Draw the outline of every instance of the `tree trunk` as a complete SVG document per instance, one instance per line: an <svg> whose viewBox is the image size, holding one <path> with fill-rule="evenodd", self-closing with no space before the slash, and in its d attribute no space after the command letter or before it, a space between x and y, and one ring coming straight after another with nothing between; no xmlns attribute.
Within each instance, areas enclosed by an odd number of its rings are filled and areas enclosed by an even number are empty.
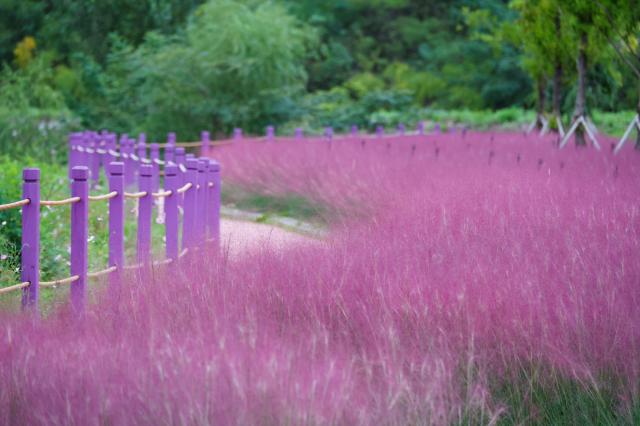
<svg viewBox="0 0 640 426"><path fill-rule="evenodd" d="M578 83L573 121L577 120L581 117L585 117L586 113L586 78L587 66L586 53L588 41L588 34L583 30L580 35L577 63ZM583 126L579 126L575 133L576 145L585 145L586 143Z"/></svg>
<svg viewBox="0 0 640 426"><path fill-rule="evenodd" d="M537 107L536 126L539 131L543 128L545 104L546 102L546 77L542 76L538 77L537 84Z"/></svg>
<svg viewBox="0 0 640 426"><path fill-rule="evenodd" d="M556 53L554 68L553 85L553 98L552 102L553 116L556 122L561 121L562 116L561 113L562 89L562 78L563 76L562 59L559 54ZM555 17L555 26L556 36L560 41L561 33L561 27L560 16L558 12Z"/></svg>

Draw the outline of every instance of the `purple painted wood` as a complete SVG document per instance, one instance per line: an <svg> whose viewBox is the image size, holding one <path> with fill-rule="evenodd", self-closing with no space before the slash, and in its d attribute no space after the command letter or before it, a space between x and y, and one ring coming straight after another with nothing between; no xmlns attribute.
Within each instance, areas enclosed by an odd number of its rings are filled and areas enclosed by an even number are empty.
<svg viewBox="0 0 640 426"><path fill-rule="evenodd" d="M353 137L357 137L358 135L358 126L356 125L352 125L351 128L351 134Z"/></svg>
<svg viewBox="0 0 640 426"><path fill-rule="evenodd" d="M160 149L158 143L151 143L150 146L150 158L152 162L151 164L154 170L153 173L152 187L154 192L157 192L159 188L160 165L155 161L160 159Z"/></svg>
<svg viewBox="0 0 640 426"><path fill-rule="evenodd" d="M185 183L189 182L194 185L184 194L183 208L184 212L183 217L183 247L188 248L193 247L194 241L195 225L197 212L196 209L197 196L196 189L198 170L198 160L189 157L186 161L186 167L187 171L186 176Z"/></svg>
<svg viewBox="0 0 640 426"><path fill-rule="evenodd" d="M419 121L417 124L417 131L420 136L424 135L425 131L425 125L424 121Z"/></svg>
<svg viewBox="0 0 640 426"><path fill-rule="evenodd" d="M76 139L77 137L75 133L71 133L68 137L68 178L70 179L71 175L71 171L72 167L76 164Z"/></svg>
<svg viewBox="0 0 640 426"><path fill-rule="evenodd" d="M138 199L138 215L137 250L137 257L139 262L147 262L150 260L151 240L152 211L153 201L152 193L153 177L153 167L147 163L140 166L139 183L139 191L146 192L146 195Z"/></svg>
<svg viewBox="0 0 640 426"><path fill-rule="evenodd" d="M80 315L84 313L86 302L86 290L88 259L88 211L89 177L90 173L88 168L84 166L77 166L72 169L71 197L79 197L80 201L71 205L71 245L70 256L71 264L70 271L72 276L76 275L80 278L71 284L71 305L73 310L76 315Z"/></svg>
<svg viewBox="0 0 640 426"><path fill-rule="evenodd" d="M207 186L208 181L206 172L209 162L207 158L200 158L198 161L198 166L196 200L196 216L195 214L196 225L194 237L194 242L199 244L205 241L206 237L206 218Z"/></svg>
<svg viewBox="0 0 640 426"><path fill-rule="evenodd" d="M176 141L177 141L176 134L175 132L171 132L167 134L167 143L173 145L175 145Z"/></svg>
<svg viewBox="0 0 640 426"><path fill-rule="evenodd" d="M379 138L383 136L384 134L384 126L380 125L376 127L376 134Z"/></svg>
<svg viewBox="0 0 640 426"><path fill-rule="evenodd" d="M115 266L119 269L125 265L124 261L124 205L124 191L125 187L124 180L124 164L121 162L111 162L108 167L109 177L109 192L116 191L117 195L109 201L109 266Z"/></svg>
<svg viewBox="0 0 640 426"><path fill-rule="evenodd" d="M210 135L209 131L202 131L201 134L201 140L202 144L200 154L200 156L205 156L209 155L210 151Z"/></svg>
<svg viewBox="0 0 640 426"><path fill-rule="evenodd" d="M404 136L405 132L405 125L402 123L401 122L398 126L398 133L400 136Z"/></svg>
<svg viewBox="0 0 640 426"><path fill-rule="evenodd" d="M30 203L22 207L22 233L21 256L21 282L29 281L30 285L23 289L22 298L22 307L37 310L38 306L39 292L39 254L40 232L40 173L39 169L31 168L23 169L23 198L30 200Z"/></svg>
<svg viewBox="0 0 640 426"><path fill-rule="evenodd" d="M434 132L438 134L442 133L441 131L441 127L440 123L436 123L434 127Z"/></svg>
<svg viewBox="0 0 640 426"><path fill-rule="evenodd" d="M134 161L135 166L137 170L138 186L140 185L141 166L144 164L142 160L147 158L146 155L146 144L143 139L141 142L140 140L135 147L137 158L138 156L138 161ZM145 134L141 134L141 139L142 138Z"/></svg>
<svg viewBox="0 0 640 426"><path fill-rule="evenodd" d="M220 217L221 193L220 164L214 160L209 160L208 172L209 176L208 181L213 183L213 187L209 188L210 193L208 199L210 207L210 213L207 219L209 223L209 236L214 240L214 244L219 248L220 242Z"/></svg>
<svg viewBox="0 0 640 426"><path fill-rule="evenodd" d="M241 128L235 128L234 131L233 138L237 140L238 140L242 139L243 135L243 132Z"/></svg>
<svg viewBox="0 0 640 426"><path fill-rule="evenodd" d="M168 164L174 162L174 158L175 158L174 154L175 146L171 144L170 145L166 145L164 148L164 157L163 159L167 165Z"/></svg>
<svg viewBox="0 0 640 426"><path fill-rule="evenodd" d="M266 127L266 133L267 141L273 141L275 132L275 130L274 126L271 125Z"/></svg>
<svg viewBox="0 0 640 426"><path fill-rule="evenodd" d="M333 128L331 127L327 127L325 130L325 136L328 140L332 140L333 138Z"/></svg>
<svg viewBox="0 0 640 426"><path fill-rule="evenodd" d="M299 140L300 139L302 139L304 135L303 133L303 129L298 127L298 128L295 129L295 138Z"/></svg>
<svg viewBox="0 0 640 426"><path fill-rule="evenodd" d="M164 208L165 210L165 227L166 249L166 257L169 259L177 259L179 252L179 216L178 205L179 195L176 191L180 186L180 182L178 166L174 164L169 164L165 166L165 180L164 184L165 190L172 191L171 195L165 198Z"/></svg>
<svg viewBox="0 0 640 426"><path fill-rule="evenodd" d="M91 173L91 183L92 187L97 186L100 176L100 156L97 151L99 148L99 136L94 134L91 140L91 144L90 146L93 152L89 154L89 162Z"/></svg>
<svg viewBox="0 0 640 426"><path fill-rule="evenodd" d="M185 185L186 180L186 168L185 147L176 147L175 152L175 162L178 166L182 165L185 169L183 172L179 166L178 173L178 182L179 186ZM178 205L183 206L184 195L180 194L178 197Z"/></svg>

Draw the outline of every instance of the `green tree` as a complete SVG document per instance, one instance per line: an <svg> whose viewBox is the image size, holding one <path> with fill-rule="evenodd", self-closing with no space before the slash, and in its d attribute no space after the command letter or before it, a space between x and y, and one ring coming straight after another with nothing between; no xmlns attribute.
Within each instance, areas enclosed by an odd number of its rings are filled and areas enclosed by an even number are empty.
<svg viewBox="0 0 640 426"><path fill-rule="evenodd" d="M123 113L127 115L130 128L144 129L157 136L173 130L187 137L194 137L200 129L227 131L238 124L254 132L271 121L286 121L294 112L292 98L304 90L306 74L303 66L307 45L313 42L313 32L287 13L283 7L273 3L253 5L246 2L231 0L209 1L195 11L182 35L171 37L151 33L140 47L135 49L124 44L110 57L106 81L109 99Z"/></svg>

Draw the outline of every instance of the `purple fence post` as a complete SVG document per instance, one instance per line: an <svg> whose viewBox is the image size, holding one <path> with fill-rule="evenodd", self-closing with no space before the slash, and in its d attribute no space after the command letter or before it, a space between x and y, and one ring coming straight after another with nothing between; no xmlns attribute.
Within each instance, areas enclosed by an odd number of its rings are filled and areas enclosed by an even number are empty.
<svg viewBox="0 0 640 426"><path fill-rule="evenodd" d="M241 128L235 128L234 131L233 138L236 140L241 140L243 136L243 133Z"/></svg>
<svg viewBox="0 0 640 426"><path fill-rule="evenodd" d="M163 159L167 165L168 164L174 162L174 149L175 149L174 145L170 144L164 146L164 157Z"/></svg>
<svg viewBox="0 0 640 426"><path fill-rule="evenodd" d="M441 132L441 128L440 123L436 123L434 127L434 132L438 134L442 133Z"/></svg>
<svg viewBox="0 0 640 426"><path fill-rule="evenodd" d="M140 166L139 183L139 192L147 192L144 196L138 199L139 203L138 208L137 255L139 262L148 262L150 258L151 242L152 209L153 203L152 189L153 181L153 167L147 163Z"/></svg>
<svg viewBox="0 0 640 426"><path fill-rule="evenodd" d="M209 193L208 201L210 210L210 213L207 219L209 223L209 232L210 238L212 238L217 247L219 247L220 241L220 202L221 190L220 167L219 163L214 160L209 160L208 177L207 181L213 183L213 187L208 187Z"/></svg>
<svg viewBox="0 0 640 426"><path fill-rule="evenodd" d="M178 166L178 185L181 186L186 183L185 152L185 147L176 147L175 152L175 162ZM180 193L178 196L178 205L183 207L183 202L184 196ZM182 171L180 166L185 169L185 172Z"/></svg>
<svg viewBox="0 0 640 426"><path fill-rule="evenodd" d="M146 143L143 138L144 134L140 134L141 139L135 148L137 157L138 157L138 161L133 161L136 165L138 172L138 186L140 183L141 166L144 165L143 159L146 159Z"/></svg>
<svg viewBox="0 0 640 426"><path fill-rule="evenodd" d="M275 130L274 126L271 125L266 127L266 133L267 141L271 142L274 138Z"/></svg>
<svg viewBox="0 0 640 426"><path fill-rule="evenodd" d="M98 154L99 144L99 140L97 135L92 138L91 144L91 148L93 152L89 154L89 163L91 170L91 175L92 187L97 186L100 176L100 155Z"/></svg>
<svg viewBox="0 0 640 426"><path fill-rule="evenodd" d="M378 138L379 138L383 137L384 133L384 126L380 125L376 127L376 134Z"/></svg>
<svg viewBox="0 0 640 426"><path fill-rule="evenodd" d="M175 132L171 132L167 134L167 144L174 145L176 144L176 134Z"/></svg>
<svg viewBox="0 0 640 426"><path fill-rule="evenodd" d="M358 136L358 126L356 125L352 125L351 128L351 136L355 138L356 137Z"/></svg>
<svg viewBox="0 0 640 426"><path fill-rule="evenodd" d="M325 136L330 142L333 138L333 128L331 127L327 127L325 130Z"/></svg>
<svg viewBox="0 0 640 426"><path fill-rule="evenodd" d="M298 128L295 129L295 138L299 140L300 139L302 139L304 135L303 130L303 129L298 127Z"/></svg>
<svg viewBox="0 0 640 426"><path fill-rule="evenodd" d="M188 248L193 247L196 217L198 213L196 210L197 195L196 190L198 170L198 161L194 158L188 158L186 161L186 167L187 171L184 183L192 183L193 186L184 194L183 209L184 209L183 224L183 247Z"/></svg>
<svg viewBox="0 0 640 426"><path fill-rule="evenodd" d="M76 165L77 159L77 153L76 149L77 140L77 136L74 132L68 135L68 178L71 178L71 169Z"/></svg>
<svg viewBox="0 0 640 426"><path fill-rule="evenodd" d="M71 266L70 268L71 276L78 276L78 279L71 284L71 303L73 311L76 315L80 315L84 313L86 302L86 288L88 261L88 217L89 169L85 166L76 166L72 170L71 197L80 197L79 201L71 205L71 247L70 254Z"/></svg>
<svg viewBox="0 0 640 426"><path fill-rule="evenodd" d="M180 194L176 193L180 185L180 180L178 174L178 167L174 164L167 164L165 167L165 173L164 190L171 191L171 195L165 198L165 227L166 249L166 257L169 259L177 259L179 254L179 221L178 202Z"/></svg>
<svg viewBox="0 0 640 426"><path fill-rule="evenodd" d="M207 131L202 131L201 134L201 141L202 145L201 147L200 156L205 156L209 155L210 149L210 133Z"/></svg>
<svg viewBox="0 0 640 426"><path fill-rule="evenodd" d="M157 192L159 188L159 183L160 167L157 161L160 159L160 149L158 143L151 143L150 146L150 156L151 164L153 168L153 174L152 187L154 192Z"/></svg>
<svg viewBox="0 0 640 426"><path fill-rule="evenodd" d="M29 286L23 289L22 298L22 303L23 309L26 308L38 309L39 289L39 254L40 232L40 169L32 168L23 169L23 198L31 201L22 207L22 233L21 256L21 282L30 282Z"/></svg>
<svg viewBox="0 0 640 426"><path fill-rule="evenodd" d="M117 192L117 195L109 200L109 267L115 266L120 270L124 265L124 191L125 187L124 178L124 164L121 162L111 162L108 167L109 179L109 192ZM117 271L116 273L111 276L117 275Z"/></svg>
<svg viewBox="0 0 640 426"><path fill-rule="evenodd" d="M425 131L425 125L424 121L419 121L417 124L417 131L420 136L424 135Z"/></svg>
<svg viewBox="0 0 640 426"><path fill-rule="evenodd" d="M401 122L398 126L398 133L400 136L404 136L405 134L405 125L402 123Z"/></svg>
<svg viewBox="0 0 640 426"><path fill-rule="evenodd" d="M206 173L209 161L205 158L201 158L198 160L197 193L197 197L196 201L197 205L196 222L196 232L194 236L195 242L200 243L205 241L206 237L207 215L206 217L208 185L207 173Z"/></svg>

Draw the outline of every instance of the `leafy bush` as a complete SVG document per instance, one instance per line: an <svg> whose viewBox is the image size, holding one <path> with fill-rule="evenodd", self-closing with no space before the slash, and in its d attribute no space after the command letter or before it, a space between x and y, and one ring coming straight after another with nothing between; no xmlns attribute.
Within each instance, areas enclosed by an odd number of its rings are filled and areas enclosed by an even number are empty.
<svg viewBox="0 0 640 426"><path fill-rule="evenodd" d="M196 137L201 129L228 131L236 125L251 131L261 130L271 122L282 122L295 116L296 108L291 99L303 91L306 78L303 62L308 44L314 42L313 32L290 16L283 7L273 3L254 3L231 0L209 1L195 11L183 34L173 37L150 33L143 44L136 50L123 43L111 54L106 78L110 102L127 118L116 123L128 125L127 131L145 130L154 138L173 130L186 137Z"/></svg>
<svg viewBox="0 0 640 426"><path fill-rule="evenodd" d="M66 106L62 94L54 89L53 74L45 57L33 61L23 69L13 70L7 67L0 73L0 151L15 157L30 156L43 160L60 162L66 159L66 136L70 130L76 127L77 121Z"/></svg>

